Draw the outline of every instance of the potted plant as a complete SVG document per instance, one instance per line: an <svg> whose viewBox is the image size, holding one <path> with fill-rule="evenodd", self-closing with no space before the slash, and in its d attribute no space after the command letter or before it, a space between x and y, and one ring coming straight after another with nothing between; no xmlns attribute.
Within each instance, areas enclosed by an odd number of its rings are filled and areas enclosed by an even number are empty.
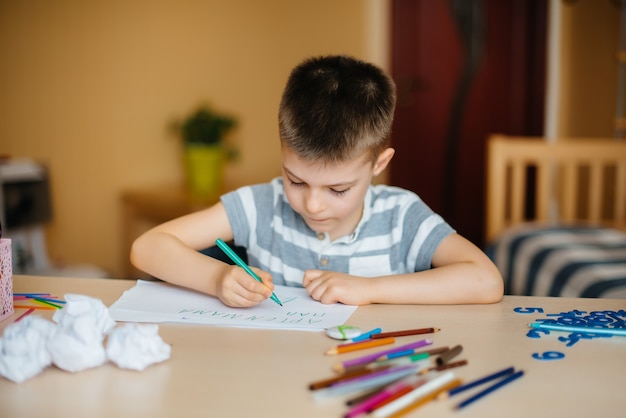
<svg viewBox="0 0 626 418"><path fill-rule="evenodd" d="M234 117L217 113L205 104L180 121L173 126L183 139L183 145L185 174L189 188L193 195L199 198L215 198L221 193L224 163L227 158L233 156L233 152L227 148L224 141L227 134L237 126L237 121Z"/></svg>

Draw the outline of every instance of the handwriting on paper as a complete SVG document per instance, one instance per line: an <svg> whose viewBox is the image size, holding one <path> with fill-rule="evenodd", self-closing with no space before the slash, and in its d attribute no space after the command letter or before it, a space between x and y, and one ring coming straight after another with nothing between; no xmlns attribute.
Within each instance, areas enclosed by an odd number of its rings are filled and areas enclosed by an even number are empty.
<svg viewBox="0 0 626 418"><path fill-rule="evenodd" d="M214 310L210 311L199 309L190 309L186 308L178 312L182 315L182 319L186 319L192 316L202 317L207 315L214 318L218 318L226 320L231 320L255 322L294 324L299 324L303 323L312 324L317 324L323 322L326 312L300 312L296 311L286 312L282 315L273 315L241 314Z"/></svg>
<svg viewBox="0 0 626 418"><path fill-rule="evenodd" d="M276 286L275 291L283 303L282 307L268 300L254 307L248 308L232 308L224 305L216 298L165 283L143 281L139 280L136 286L125 292L109 309L114 320L132 322L160 322L189 323L213 325L280 329L319 330L345 323L357 307L339 304L326 305L314 300L307 294L305 289L282 286Z"/></svg>

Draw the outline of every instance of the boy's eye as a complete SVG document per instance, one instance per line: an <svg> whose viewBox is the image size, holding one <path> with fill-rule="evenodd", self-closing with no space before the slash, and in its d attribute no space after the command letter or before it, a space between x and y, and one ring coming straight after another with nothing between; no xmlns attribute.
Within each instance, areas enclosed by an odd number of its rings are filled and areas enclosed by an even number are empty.
<svg viewBox="0 0 626 418"><path fill-rule="evenodd" d="M351 188L349 188L342 190L336 190L338 189L329 188L329 189L334 195L338 196L342 196L346 194L350 189ZM299 182L289 179L290 185L296 187L303 187L307 184L303 182Z"/></svg>
<svg viewBox="0 0 626 418"><path fill-rule="evenodd" d="M342 196L346 194L350 189L349 188L347 189L342 190L330 189L332 192L333 193L338 196Z"/></svg>

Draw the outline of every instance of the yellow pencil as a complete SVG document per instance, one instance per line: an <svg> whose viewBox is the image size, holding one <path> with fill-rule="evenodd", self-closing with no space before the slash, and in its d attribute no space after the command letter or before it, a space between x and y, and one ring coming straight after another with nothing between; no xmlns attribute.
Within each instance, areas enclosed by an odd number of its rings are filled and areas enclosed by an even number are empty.
<svg viewBox="0 0 626 418"><path fill-rule="evenodd" d="M63 307L40 299L35 298L30 300L34 303L35 303L39 304L43 306L51 307L55 309L60 309Z"/></svg>

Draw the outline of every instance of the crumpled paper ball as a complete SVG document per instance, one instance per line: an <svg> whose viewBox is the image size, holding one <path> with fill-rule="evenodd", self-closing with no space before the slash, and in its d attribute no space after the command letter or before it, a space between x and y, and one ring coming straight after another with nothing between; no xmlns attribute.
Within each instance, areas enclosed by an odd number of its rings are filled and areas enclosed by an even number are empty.
<svg viewBox="0 0 626 418"><path fill-rule="evenodd" d="M101 300L89 296L73 294L65 294L64 297L66 301L64 308L55 312L53 316L53 321L57 323L62 327L68 327L78 318L89 317L94 326L103 336L111 331L115 325L115 321L111 317L107 308Z"/></svg>
<svg viewBox="0 0 626 418"><path fill-rule="evenodd" d="M152 364L166 360L170 355L171 347L163 342L158 333L158 324L141 325L130 323L114 328L116 324L110 316L108 308L98 299L82 295L66 294L64 308L54 312L53 319L56 324L38 316L28 316L6 327L3 336L0 340L0 375L17 383L22 382L36 375L52 364L65 371L74 372L99 366L110 360L121 368L141 370ZM109 337L106 350L103 343L107 333Z"/></svg>
<svg viewBox="0 0 626 418"><path fill-rule="evenodd" d="M5 330L3 336L0 340L0 374L4 377L17 383L22 382L36 375L51 364L51 357L47 349L47 343L55 331L55 324L39 316L29 316L8 326Z"/></svg>
<svg viewBox="0 0 626 418"><path fill-rule="evenodd" d="M106 352L102 344L106 334L114 327L115 323L110 316L107 307L98 299L82 295L66 294L65 299L67 303L64 308L55 312L53 319L57 324L56 332L52 335L47 345L53 364L63 370L71 372L77 372L82 370L99 366L105 363L107 359Z"/></svg>
<svg viewBox="0 0 626 418"><path fill-rule="evenodd" d="M151 365L168 359L170 355L171 347L162 340L158 333L158 325L154 324L142 324L128 323L114 329L110 334L108 338L106 351L109 359L119 367L122 368L136 370L140 371Z"/></svg>

